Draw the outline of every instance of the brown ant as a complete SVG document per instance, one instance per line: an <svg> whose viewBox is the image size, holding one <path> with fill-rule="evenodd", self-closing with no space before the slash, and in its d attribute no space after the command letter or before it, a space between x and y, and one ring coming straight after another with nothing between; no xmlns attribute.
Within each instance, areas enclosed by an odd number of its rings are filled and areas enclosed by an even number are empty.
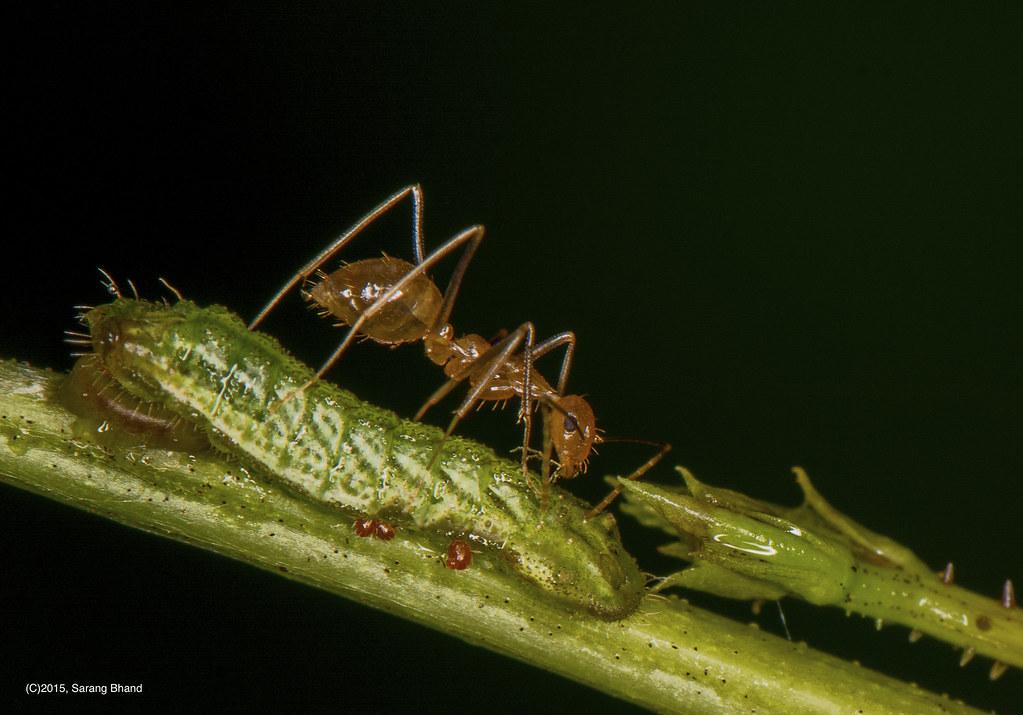
<svg viewBox="0 0 1023 715"><path fill-rule="evenodd" d="M557 455L558 468L555 477L570 478L585 472L593 445L602 441L591 406L582 396L564 394L577 340L571 331L562 332L536 344L534 325L528 321L493 343L474 333L456 337L449 319L465 272L485 234L480 224L463 230L426 256L422 236L423 193L418 184L400 190L373 209L290 278L247 327L255 329L292 288L316 274L321 280L310 288L303 287L303 296L321 309L321 316L338 318L340 326L351 326L339 346L301 391L318 381L339 359L357 336L391 346L422 340L428 358L443 369L449 380L431 395L415 415L416 421L466 379L471 389L454 414L445 434L450 435L460 420L480 401L503 402L517 396L520 400L519 418L524 422L522 469L527 474L534 403L544 405L544 444L542 472L546 486L553 450ZM347 263L329 274L318 270L368 226L407 197L411 197L414 264L386 256ZM556 389L533 367L537 359L564 345L565 350ZM443 295L426 271L461 247L462 253ZM662 444L661 452L628 478L638 478L671 448ZM617 490L593 512L598 513L617 494Z"/></svg>

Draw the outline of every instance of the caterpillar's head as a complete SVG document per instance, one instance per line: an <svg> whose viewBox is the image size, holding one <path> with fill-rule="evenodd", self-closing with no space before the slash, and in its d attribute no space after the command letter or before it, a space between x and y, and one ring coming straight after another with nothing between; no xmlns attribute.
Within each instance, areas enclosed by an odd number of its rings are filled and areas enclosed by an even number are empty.
<svg viewBox="0 0 1023 715"><path fill-rule="evenodd" d="M176 308L186 302L170 307L164 304L122 298L90 310L83 317L83 321L89 329L93 352L105 371L130 393L144 400L154 401L159 399L159 393L136 367L140 360L146 360L150 355L152 345L160 340L168 325L168 321L175 322L180 320Z"/></svg>

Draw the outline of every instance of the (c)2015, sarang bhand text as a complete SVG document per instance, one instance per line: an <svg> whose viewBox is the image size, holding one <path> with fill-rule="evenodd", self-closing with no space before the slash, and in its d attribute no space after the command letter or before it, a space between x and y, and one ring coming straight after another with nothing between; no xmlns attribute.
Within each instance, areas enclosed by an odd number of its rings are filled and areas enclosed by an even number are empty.
<svg viewBox="0 0 1023 715"><path fill-rule="evenodd" d="M25 693L32 695L61 694L97 694L101 695L116 694L141 694L143 690L143 683L107 683L103 684L89 683L41 683L35 682L25 684Z"/></svg>

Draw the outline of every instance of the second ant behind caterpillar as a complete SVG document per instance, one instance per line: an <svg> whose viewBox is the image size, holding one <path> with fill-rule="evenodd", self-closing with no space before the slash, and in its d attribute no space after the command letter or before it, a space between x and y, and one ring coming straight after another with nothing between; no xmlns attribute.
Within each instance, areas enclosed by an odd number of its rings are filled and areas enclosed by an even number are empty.
<svg viewBox="0 0 1023 715"><path fill-rule="evenodd" d="M544 440L542 474L544 487L556 478L571 478L585 472L593 445L602 441L591 406L581 395L564 395L576 343L575 334L567 330L536 344L534 324L526 322L493 344L477 333L457 337L449 320L462 279L485 233L482 225L466 228L425 257L422 233L423 190L416 184L395 193L356 223L289 279L248 326L254 330L291 289L317 274L321 281L303 291L303 296L321 309L321 316L337 318L339 326L350 326L348 333L309 384L319 380L340 358L357 335L390 346L422 340L429 360L442 367L449 380L431 395L415 415L416 420L465 380L471 389L454 414L445 434L449 435L477 402L504 402L517 396L520 400L519 418L523 421L522 470L527 473L534 404L544 407ZM407 197L411 197L413 212L413 248L416 264L386 256L347 263L327 274L319 269L370 224ZM461 248L462 253L443 295L427 273L437 262ZM556 389L534 367L535 360L563 346L565 351ZM660 444L660 451L627 478L638 479L670 450L670 445ZM619 494L617 488L590 513L596 515ZM552 451L557 455L557 471L550 474Z"/></svg>

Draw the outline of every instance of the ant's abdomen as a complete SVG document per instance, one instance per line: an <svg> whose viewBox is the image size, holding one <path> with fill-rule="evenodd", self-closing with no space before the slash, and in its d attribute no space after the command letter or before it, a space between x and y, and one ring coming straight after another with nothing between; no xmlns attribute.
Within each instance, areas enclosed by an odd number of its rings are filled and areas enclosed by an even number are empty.
<svg viewBox="0 0 1023 715"><path fill-rule="evenodd" d="M323 308L328 315L338 319L342 325L351 325L390 288L415 267L403 260L385 256L381 258L361 260L344 266L323 277L321 281L306 293L307 298ZM389 344L397 344L417 341L431 329L439 313L443 299L439 290L430 278L420 274L404 286L400 294L387 302L361 326L360 333L378 342Z"/></svg>

